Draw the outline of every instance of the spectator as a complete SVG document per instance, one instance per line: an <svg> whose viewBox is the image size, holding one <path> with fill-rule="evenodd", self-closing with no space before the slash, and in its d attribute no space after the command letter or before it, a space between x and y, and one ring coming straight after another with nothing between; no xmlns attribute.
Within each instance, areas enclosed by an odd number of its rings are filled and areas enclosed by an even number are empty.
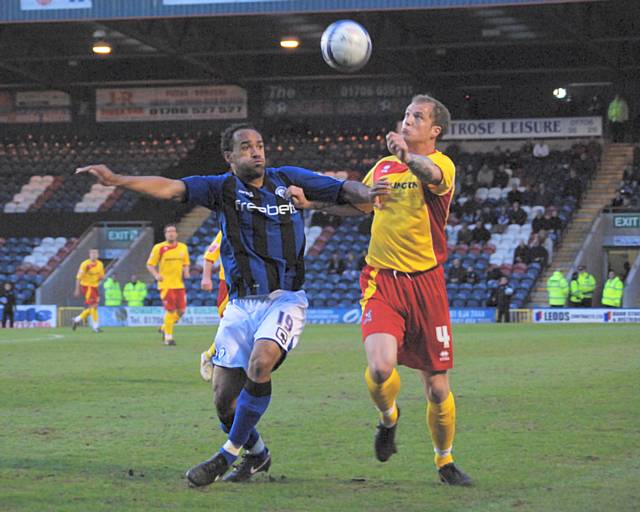
<svg viewBox="0 0 640 512"><path fill-rule="evenodd" d="M334 252L332 255L327 268L329 274L335 274L342 275L345 269L345 262L342 260L337 252Z"/></svg>
<svg viewBox="0 0 640 512"><path fill-rule="evenodd" d="M498 286L492 290L488 305L496 307L497 311L497 322L499 323L503 322L510 323L510 316L509 312L510 308L511 298L513 294L513 289L509 286L507 276L502 276L499 280Z"/></svg>
<svg viewBox="0 0 640 512"><path fill-rule="evenodd" d="M110 276L104 281L103 286L105 294L105 306L116 307L121 306L122 302L122 291L121 286L119 282L115 277Z"/></svg>
<svg viewBox="0 0 640 512"><path fill-rule="evenodd" d="M532 195L531 199L531 203L537 205L547 206L552 203L553 199L553 195L549 190L548 192L544 182L540 182L536 187L535 191Z"/></svg>
<svg viewBox="0 0 640 512"><path fill-rule="evenodd" d="M536 236L539 243L547 252L549 261L553 258L553 243L552 239L548 236L548 232L545 230L541 230Z"/></svg>
<svg viewBox="0 0 640 512"><path fill-rule="evenodd" d="M610 270L608 274L608 279L604 286L602 294L602 305L610 307L619 308L622 306L622 302L624 291L624 285L622 281L613 270Z"/></svg>
<svg viewBox="0 0 640 512"><path fill-rule="evenodd" d="M555 270L547 281L547 288L549 307L564 307L569 293L569 286L564 276L559 270Z"/></svg>
<svg viewBox="0 0 640 512"><path fill-rule="evenodd" d="M489 224L494 225L497 221L497 216L495 212L492 208L488 206L483 206L482 211L480 218L483 224Z"/></svg>
<svg viewBox="0 0 640 512"><path fill-rule="evenodd" d="M476 181L479 187L485 187L489 188L492 187L494 179L494 171L487 166L489 165L484 164L479 171L477 176Z"/></svg>
<svg viewBox="0 0 640 512"><path fill-rule="evenodd" d="M146 283L140 280L137 275L132 275L130 281L125 286L123 292L124 299L129 307L143 307L148 292Z"/></svg>
<svg viewBox="0 0 640 512"><path fill-rule="evenodd" d="M530 254L531 262L536 262L540 264L543 268L547 266L549 257L547 250L542 246L537 238L535 238L531 246Z"/></svg>
<svg viewBox="0 0 640 512"><path fill-rule="evenodd" d="M520 240L520 241L514 252L514 258L513 263L524 263L528 265L531 261L530 248L526 245L524 240Z"/></svg>
<svg viewBox="0 0 640 512"><path fill-rule="evenodd" d="M582 182L577 175L575 170L571 168L570 173L570 178L566 181L564 189L564 195L573 197L579 202L580 198L582 194Z"/></svg>
<svg viewBox="0 0 640 512"><path fill-rule="evenodd" d="M479 281L479 277L477 273L473 267L469 266L466 271L466 277L465 282L474 285L478 283Z"/></svg>
<svg viewBox="0 0 640 512"><path fill-rule="evenodd" d="M503 204L500 208L497 218L497 223L493 227L494 232L503 233L508 227L510 221L508 209Z"/></svg>
<svg viewBox="0 0 640 512"><path fill-rule="evenodd" d="M485 228L481 220L478 220L475 225L475 229L473 230L471 239L473 243L478 243L482 245L489 241L491 237L491 233Z"/></svg>
<svg viewBox="0 0 640 512"><path fill-rule="evenodd" d="M626 100L618 94L616 95L609 105L607 113L608 119L610 125L613 142L624 142L626 125L629 119L629 109Z"/></svg>
<svg viewBox="0 0 640 512"><path fill-rule="evenodd" d="M523 143L523 144L520 149L520 156L526 159L530 159L533 153L533 146L534 148L533 141L530 139Z"/></svg>
<svg viewBox="0 0 640 512"><path fill-rule="evenodd" d="M536 215L532 221L531 226L532 224L532 233L537 234L541 229L545 229L545 226L544 213L541 209L536 212Z"/></svg>
<svg viewBox="0 0 640 512"><path fill-rule="evenodd" d="M464 244L468 245L472 242L473 235L472 231L468 229L468 224L463 221L462 226L458 232L457 239L457 244Z"/></svg>
<svg viewBox="0 0 640 512"><path fill-rule="evenodd" d="M503 188L507 186L511 174L507 170L505 164L500 164L497 169L495 173L493 182L493 186Z"/></svg>
<svg viewBox="0 0 640 512"><path fill-rule="evenodd" d="M578 273L574 272L571 277L571 280L569 286L569 305L573 307L580 307L582 303L583 297L578 282Z"/></svg>
<svg viewBox="0 0 640 512"><path fill-rule="evenodd" d="M533 148L533 155L535 158L539 158L541 159L545 158L549 156L550 152L549 146L545 143L541 141L542 142L536 142L536 143Z"/></svg>
<svg viewBox="0 0 640 512"><path fill-rule="evenodd" d="M604 104L600 96L597 94L591 98L589 106L587 110L587 114L594 116L602 116L604 111Z"/></svg>
<svg viewBox="0 0 640 512"><path fill-rule="evenodd" d="M523 200L523 195L521 194L523 193L518 190L518 186L514 183L512 186L512 190L507 194L507 200L511 205L515 202L517 202L521 204Z"/></svg>
<svg viewBox="0 0 640 512"><path fill-rule="evenodd" d="M343 273L346 277L353 278L358 276L359 272L362 267L360 267L355 255L351 250L347 254L345 264L345 269Z"/></svg>
<svg viewBox="0 0 640 512"><path fill-rule="evenodd" d="M473 175L471 174L467 174L460 188L460 194L466 196L470 197L474 196L476 190L476 186L474 182Z"/></svg>
<svg viewBox="0 0 640 512"><path fill-rule="evenodd" d="M517 201L512 204L512 206L508 212L509 220L510 224L518 224L522 226L526 223L527 219L527 215L525 211L520 208L520 203Z"/></svg>
<svg viewBox="0 0 640 512"><path fill-rule="evenodd" d="M449 271L448 277L448 281L451 283L460 284L466 282L466 277L467 277L465 269L461 265L461 261L458 257L452 260L452 265Z"/></svg>
<svg viewBox="0 0 640 512"><path fill-rule="evenodd" d="M10 328L14 328L14 314L16 306L16 298L12 283L8 282L4 284L3 294L0 297L0 304L3 308L2 317L2 328L6 328L8 322Z"/></svg>
<svg viewBox="0 0 640 512"><path fill-rule="evenodd" d="M562 222L558 215L557 211L554 207L545 213L545 229L558 235L562 230Z"/></svg>
<svg viewBox="0 0 640 512"><path fill-rule="evenodd" d="M583 296L582 307L592 307L592 302L593 294L596 287L596 281L594 276L589 273L583 264L578 267L578 283L580 291Z"/></svg>

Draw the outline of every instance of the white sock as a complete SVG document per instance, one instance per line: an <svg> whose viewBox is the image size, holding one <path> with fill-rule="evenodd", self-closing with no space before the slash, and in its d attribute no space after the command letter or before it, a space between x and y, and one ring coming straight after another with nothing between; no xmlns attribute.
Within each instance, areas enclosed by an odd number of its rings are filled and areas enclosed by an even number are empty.
<svg viewBox="0 0 640 512"><path fill-rule="evenodd" d="M251 454L256 455L257 455L263 452L265 448L265 445L261 436L260 435L257 441L252 448L247 451Z"/></svg>
<svg viewBox="0 0 640 512"><path fill-rule="evenodd" d="M223 449L229 453L237 457L239 454L242 447L238 447L230 441L228 440L223 444Z"/></svg>

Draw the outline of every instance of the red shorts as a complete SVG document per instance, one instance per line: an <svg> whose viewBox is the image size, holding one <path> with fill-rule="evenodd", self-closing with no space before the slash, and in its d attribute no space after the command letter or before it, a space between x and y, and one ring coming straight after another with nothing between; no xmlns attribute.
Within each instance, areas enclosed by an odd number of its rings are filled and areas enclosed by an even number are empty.
<svg viewBox="0 0 640 512"><path fill-rule="evenodd" d="M361 322L363 341L371 334L380 333L390 334L396 338L398 345L398 363L415 369L437 371L447 370L453 367L453 350L448 299L443 268L437 267L428 271L409 274L386 269L377 270L367 265L362 272L360 280L363 297L361 301L363 313Z"/></svg>
<svg viewBox="0 0 640 512"><path fill-rule="evenodd" d="M99 304L99 292L98 287L88 286L81 286L81 288L86 305L91 306L95 306Z"/></svg>
<svg viewBox="0 0 640 512"><path fill-rule="evenodd" d="M161 291L161 296L165 310L170 311L182 310L183 312L186 308L186 292L184 288L179 289L165 289Z"/></svg>
<svg viewBox="0 0 640 512"><path fill-rule="evenodd" d="M219 317L222 318L227 305L229 301L229 291L225 280L220 280L218 293L217 300L217 306Z"/></svg>

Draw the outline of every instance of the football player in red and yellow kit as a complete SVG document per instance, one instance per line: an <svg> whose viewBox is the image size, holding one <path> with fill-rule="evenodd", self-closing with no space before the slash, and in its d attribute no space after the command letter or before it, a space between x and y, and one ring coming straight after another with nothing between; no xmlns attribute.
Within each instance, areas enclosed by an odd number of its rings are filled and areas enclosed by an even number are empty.
<svg viewBox="0 0 640 512"><path fill-rule="evenodd" d="M186 293L183 279L188 279L190 262L187 245L178 241L178 233L175 225L169 224L164 229L165 241L154 245L147 262L147 268L157 282L165 310L164 322L161 328L165 345L176 345L173 336L173 325L178 322L186 310Z"/></svg>
<svg viewBox="0 0 640 512"><path fill-rule="evenodd" d="M425 94L413 98L405 113L400 133L390 132L385 139L391 155L378 161L364 178L364 183L371 187L370 196L374 204L370 244L361 278L362 332L368 362L365 378L371 396L380 414L374 445L377 459L384 462L396 451L395 436L399 413L396 399L400 390L400 377L395 367L400 364L417 370L423 382L427 404L426 418L435 451L435 463L442 483L453 485L471 485L471 478L453 463L452 450L455 428L455 402L450 389L447 371L453 367L453 350L447 293L443 266L447 258L445 230L449 208L454 191L455 167L450 158L435 149L436 139L446 131L450 123L450 113L441 102ZM336 214L354 214L354 208L348 211L343 207L330 208L308 201L300 191L289 187L296 205L305 208L319 207ZM357 209L366 212L371 211L371 205L358 205Z"/></svg>
<svg viewBox="0 0 640 512"><path fill-rule="evenodd" d="M94 332L100 332L98 315L99 293L99 286L105 275L103 263L98 258L98 249L91 249L89 252L89 259L83 261L80 266L76 278L76 282L74 295L78 297L82 296L87 307L77 316L73 318L72 325L74 331L87 317L91 316L92 322L92 328Z"/></svg>
<svg viewBox="0 0 640 512"><path fill-rule="evenodd" d="M220 256L220 250L222 235L222 231L219 231L214 239L208 247L203 257L203 271L201 281L201 289L205 291L213 291L212 273L215 269L216 263L218 263L219 287L217 297L217 306L219 318L223 317L225 309L229 300L229 294L225 279L225 275ZM200 363L200 374L205 381L211 381L214 368L211 360L215 353L215 342L213 342L208 350L201 354Z"/></svg>

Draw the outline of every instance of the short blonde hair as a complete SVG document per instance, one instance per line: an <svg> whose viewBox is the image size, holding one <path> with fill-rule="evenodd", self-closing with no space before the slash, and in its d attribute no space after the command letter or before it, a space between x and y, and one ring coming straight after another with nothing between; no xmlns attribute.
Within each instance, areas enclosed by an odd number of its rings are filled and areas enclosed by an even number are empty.
<svg viewBox="0 0 640 512"><path fill-rule="evenodd" d="M445 105L438 100L426 94L420 94L413 97L411 101L413 103L429 103L433 105L432 116L434 124L441 127L441 131L440 135L445 135L448 131L451 121L451 114Z"/></svg>

